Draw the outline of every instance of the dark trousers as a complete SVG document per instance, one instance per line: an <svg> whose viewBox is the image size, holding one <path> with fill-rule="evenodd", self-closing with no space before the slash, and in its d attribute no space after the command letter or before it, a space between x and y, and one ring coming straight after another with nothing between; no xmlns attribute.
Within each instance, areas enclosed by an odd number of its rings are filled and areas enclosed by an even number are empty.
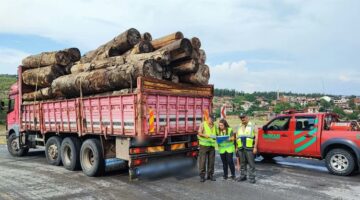
<svg viewBox="0 0 360 200"><path fill-rule="evenodd" d="M229 153L225 152L226 153L220 154L220 155L223 165L224 177L227 178L228 176L228 168L230 168L231 173L232 177L235 177L235 166L233 160L233 153Z"/></svg>
<svg viewBox="0 0 360 200"><path fill-rule="evenodd" d="M209 177L213 176L214 172L215 154L215 148L213 147L204 146L200 145L199 154L199 165L200 177L205 177L206 171L207 168L207 173L208 177ZM207 163L207 167L206 165Z"/></svg>
<svg viewBox="0 0 360 200"><path fill-rule="evenodd" d="M249 165L249 178L250 180L254 180L255 178L255 159L252 149L240 149L238 150L240 161L240 166L241 164L240 171L240 178L245 178L247 175L247 165Z"/></svg>

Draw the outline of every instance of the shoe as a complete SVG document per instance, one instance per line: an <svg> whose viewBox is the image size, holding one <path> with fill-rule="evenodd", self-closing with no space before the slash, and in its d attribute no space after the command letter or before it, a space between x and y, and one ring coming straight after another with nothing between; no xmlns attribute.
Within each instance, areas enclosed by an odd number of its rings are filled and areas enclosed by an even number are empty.
<svg viewBox="0 0 360 200"><path fill-rule="evenodd" d="M223 180L227 180L229 178L227 176L223 176Z"/></svg>
<svg viewBox="0 0 360 200"><path fill-rule="evenodd" d="M235 181L236 180L236 176L231 176L231 180Z"/></svg>
<svg viewBox="0 0 360 200"><path fill-rule="evenodd" d="M245 177L241 177L236 180L239 182L246 181L248 179Z"/></svg>
<svg viewBox="0 0 360 200"><path fill-rule="evenodd" d="M255 184L256 182L256 180L254 179L252 179L248 181L252 184Z"/></svg>
<svg viewBox="0 0 360 200"><path fill-rule="evenodd" d="M215 181L217 180L212 176L210 176L209 175L208 180Z"/></svg>
<svg viewBox="0 0 360 200"><path fill-rule="evenodd" d="M200 182L205 182L205 178L203 177L201 177L200 180Z"/></svg>

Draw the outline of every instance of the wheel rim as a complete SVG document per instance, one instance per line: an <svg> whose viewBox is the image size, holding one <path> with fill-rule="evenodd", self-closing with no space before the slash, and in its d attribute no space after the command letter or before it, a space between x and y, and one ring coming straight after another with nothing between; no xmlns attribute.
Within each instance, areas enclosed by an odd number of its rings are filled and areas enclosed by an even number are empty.
<svg viewBox="0 0 360 200"><path fill-rule="evenodd" d="M88 148L87 147L84 151L83 164L84 168L88 169L92 168L95 162L95 159L92 149Z"/></svg>
<svg viewBox="0 0 360 200"><path fill-rule="evenodd" d="M337 171L343 171L347 170L348 166L349 168L349 162L345 155L340 154L336 154L332 156L330 160L331 167Z"/></svg>
<svg viewBox="0 0 360 200"><path fill-rule="evenodd" d="M64 157L63 159L64 165L69 165L71 164L72 156L72 152L70 147L66 145L64 148Z"/></svg>
<svg viewBox="0 0 360 200"><path fill-rule="evenodd" d="M19 151L18 145L19 147L18 142L15 137L11 142L10 144L12 151L16 152Z"/></svg>
<svg viewBox="0 0 360 200"><path fill-rule="evenodd" d="M58 148L56 144L51 144L48 149L48 154L50 159L52 160L56 160L58 157Z"/></svg>

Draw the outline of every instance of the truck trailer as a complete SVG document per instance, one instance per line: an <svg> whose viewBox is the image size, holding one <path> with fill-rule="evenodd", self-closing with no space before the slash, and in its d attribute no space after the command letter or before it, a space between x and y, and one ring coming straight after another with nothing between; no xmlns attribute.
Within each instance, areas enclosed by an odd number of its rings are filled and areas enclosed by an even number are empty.
<svg viewBox="0 0 360 200"><path fill-rule="evenodd" d="M7 121L7 138L8 150L12 156L24 156L32 148L45 147L46 160L49 164L58 166L63 165L66 169L74 171L80 169L88 176L99 176L103 174L107 166L116 161L123 161L128 169L130 179L135 179L140 175L142 167L160 159L166 162L181 159L191 160L195 165L198 152L197 130L202 122L205 114L211 112L213 95L213 85L196 86L142 77L138 77L136 89L131 88L129 94L115 95L96 95L85 97L81 96L76 98L40 101L33 101L23 102L22 97L24 87L22 80L22 66L18 67L18 81L10 88L9 95Z"/></svg>

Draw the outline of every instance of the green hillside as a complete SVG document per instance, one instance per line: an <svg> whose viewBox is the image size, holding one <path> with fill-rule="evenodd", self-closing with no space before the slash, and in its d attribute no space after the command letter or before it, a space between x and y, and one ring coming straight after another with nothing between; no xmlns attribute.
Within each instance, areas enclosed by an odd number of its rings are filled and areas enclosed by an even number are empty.
<svg viewBox="0 0 360 200"><path fill-rule="evenodd" d="M7 97L10 86L16 82L18 76L14 75L0 74L0 100L5 102L5 106L7 102ZM6 111L6 107L5 108L5 110L1 110L0 113L0 124L1 124L5 123Z"/></svg>

